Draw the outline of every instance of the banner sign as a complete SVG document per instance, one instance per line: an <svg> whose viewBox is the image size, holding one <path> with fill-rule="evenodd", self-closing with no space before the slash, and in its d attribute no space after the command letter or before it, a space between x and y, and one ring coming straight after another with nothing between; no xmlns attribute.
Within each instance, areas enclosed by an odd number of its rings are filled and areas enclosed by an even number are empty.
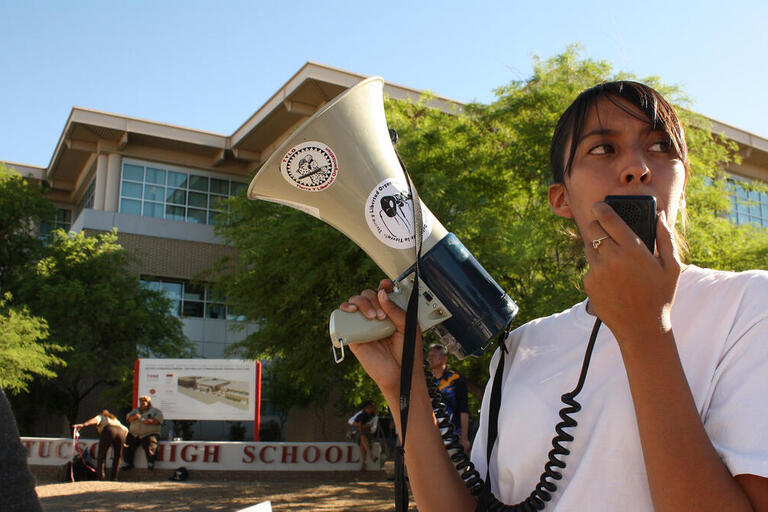
<svg viewBox="0 0 768 512"><path fill-rule="evenodd" d="M343 442L292 443L286 442L215 442L193 441L159 441L155 468L173 470L181 466L191 469L205 470L298 471L356 471L360 469L361 461L359 446L355 443ZM72 439L56 438L22 437L21 442L28 450L28 464L33 465L62 465L72 459ZM88 452L95 462L98 451L98 439L79 439L78 449ZM380 469L383 462L381 447L378 443L373 443L371 453L378 459L375 463L369 456L366 468L372 470ZM146 467L143 450L136 450L135 463L138 468ZM107 465L111 464L112 456L108 452Z"/></svg>
<svg viewBox="0 0 768 512"><path fill-rule="evenodd" d="M161 410L165 420L210 420L253 421L257 419L260 379L259 363L247 360L217 359L137 359L135 381L134 408L140 395L151 396L152 406Z"/></svg>

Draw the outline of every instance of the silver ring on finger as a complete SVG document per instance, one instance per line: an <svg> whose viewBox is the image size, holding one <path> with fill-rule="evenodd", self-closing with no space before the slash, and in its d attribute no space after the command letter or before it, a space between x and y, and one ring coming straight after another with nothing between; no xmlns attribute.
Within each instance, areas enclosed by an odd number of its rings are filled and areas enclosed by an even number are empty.
<svg viewBox="0 0 768 512"><path fill-rule="evenodd" d="M610 238L610 236L606 235L593 240L591 241L592 247L597 251L599 247L602 242L603 241Z"/></svg>

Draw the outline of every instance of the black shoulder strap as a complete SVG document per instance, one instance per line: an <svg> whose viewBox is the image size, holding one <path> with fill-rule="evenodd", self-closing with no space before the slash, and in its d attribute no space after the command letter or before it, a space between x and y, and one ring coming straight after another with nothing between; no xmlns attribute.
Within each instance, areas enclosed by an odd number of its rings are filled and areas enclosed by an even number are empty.
<svg viewBox="0 0 768 512"><path fill-rule="evenodd" d="M491 496L491 480L490 476L491 468L491 459L492 451L498 435L498 420L501 400L501 396L503 371L505 363L505 354L507 353L506 336L501 339L500 346L500 356L496 370L493 379L489 408L488 431L486 449L486 455L487 469L482 494L480 495L476 512L485 512L488 508L489 500Z"/></svg>
<svg viewBox="0 0 768 512"><path fill-rule="evenodd" d="M395 460L395 503L397 512L407 512L409 504L408 488L405 476L404 456L410 400L410 395L415 355L415 345L418 323L419 279L420 275L419 266L421 257L423 224L421 206L417 191L411 180L403 161L397 156L405 175L407 184L412 201L414 226L415 244L414 280L406 311L406 318L401 362L400 389L399 405L401 422L401 442L397 449Z"/></svg>

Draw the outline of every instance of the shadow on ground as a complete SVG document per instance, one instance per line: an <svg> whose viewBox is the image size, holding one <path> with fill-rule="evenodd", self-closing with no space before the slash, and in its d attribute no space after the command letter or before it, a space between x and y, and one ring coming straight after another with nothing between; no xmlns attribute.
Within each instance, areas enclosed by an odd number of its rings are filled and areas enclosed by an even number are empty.
<svg viewBox="0 0 768 512"><path fill-rule="evenodd" d="M36 474L39 482L37 492L45 512L110 511L116 510L132 512L159 510L166 512L196 511L219 511L234 512L265 501L271 501L274 512L323 511L389 511L394 509L393 485L389 471L367 472L303 473L294 472L283 474L278 472L269 474L210 472L200 476L190 472L191 480L184 482L158 480L161 475L139 470L132 472L119 482L79 482L57 483L42 474Z"/></svg>

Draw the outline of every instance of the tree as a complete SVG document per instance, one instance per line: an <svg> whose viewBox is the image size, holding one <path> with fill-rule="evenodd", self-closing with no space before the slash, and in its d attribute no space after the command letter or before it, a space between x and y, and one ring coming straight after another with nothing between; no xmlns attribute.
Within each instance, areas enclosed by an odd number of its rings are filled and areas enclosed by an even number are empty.
<svg viewBox="0 0 768 512"><path fill-rule="evenodd" d="M183 334L180 320L171 313L169 300L161 293L141 286L136 276L128 271L129 257L117 241L116 231L91 236L81 233L68 233L58 229L54 234L43 258L30 265L23 284L19 286L18 298L29 306L31 313L46 319L49 329L49 339L56 344L73 347L61 357L67 362L54 379L37 382L33 390L35 404L44 403L53 411L65 414L71 423L75 422L81 401L97 389L106 389L104 398L128 406L130 401L133 363L138 356L181 357L190 354L190 343ZM28 402L31 397L24 397L17 405Z"/></svg>
<svg viewBox="0 0 768 512"><path fill-rule="evenodd" d="M568 233L573 226L551 213L547 199L550 137L558 118L580 91L602 81L633 78L624 73L614 73L607 62L580 58L578 48L573 47L548 60L535 59L532 77L498 88L492 105L467 104L461 114L449 115L427 107L425 102L386 101L388 125L400 134L398 149L424 201L447 228L455 233L488 271L521 307L515 325L561 310L584 298L581 283L586 264L581 243ZM232 201L233 220L219 231L240 249L235 271L221 281L225 294L243 306L247 316L262 327L235 348L248 357L281 360L272 370L283 374L279 381L292 383L297 405L325 402L332 387L342 391L342 406L347 408L361 396L374 396L375 387L352 360L334 366L328 357L327 313L363 286L375 286L382 274L364 253L334 229L299 211L239 197ZM677 88L663 85L657 77L640 80L655 86L682 109L691 155L691 177L689 184L691 262L717 268L740 269L767 265L768 232L754 228L734 226L727 221L728 197L723 178L723 166L734 157L735 146L710 132L703 120L688 109L687 99ZM457 364L476 390L486 382L489 353ZM747 253L734 250L747 244Z"/></svg>
<svg viewBox="0 0 768 512"><path fill-rule="evenodd" d="M27 390L35 375L42 377L55 377L54 369L64 362L55 355L66 347L45 341L49 331L44 319L31 315L27 306L13 304L11 290L28 262L39 257L45 247L36 235L36 230L41 221L52 217L54 209L52 204L44 195L40 185L25 179L18 173L0 164L0 386L13 393Z"/></svg>
<svg viewBox="0 0 768 512"><path fill-rule="evenodd" d="M55 212L53 205L43 194L43 186L25 179L20 174L0 164L0 290L6 291L10 289L18 271L26 265L28 261L37 259L43 247L42 242L38 239L36 231L41 221L52 218Z"/></svg>
<svg viewBox="0 0 768 512"><path fill-rule="evenodd" d="M54 354L66 349L62 346L44 342L48 335L47 323L42 319L31 315L26 307L12 307L11 302L12 297L10 293L6 293L3 299L0 299L0 388L16 393L28 390L29 383L36 375L44 377L56 377L52 368L65 362Z"/></svg>

